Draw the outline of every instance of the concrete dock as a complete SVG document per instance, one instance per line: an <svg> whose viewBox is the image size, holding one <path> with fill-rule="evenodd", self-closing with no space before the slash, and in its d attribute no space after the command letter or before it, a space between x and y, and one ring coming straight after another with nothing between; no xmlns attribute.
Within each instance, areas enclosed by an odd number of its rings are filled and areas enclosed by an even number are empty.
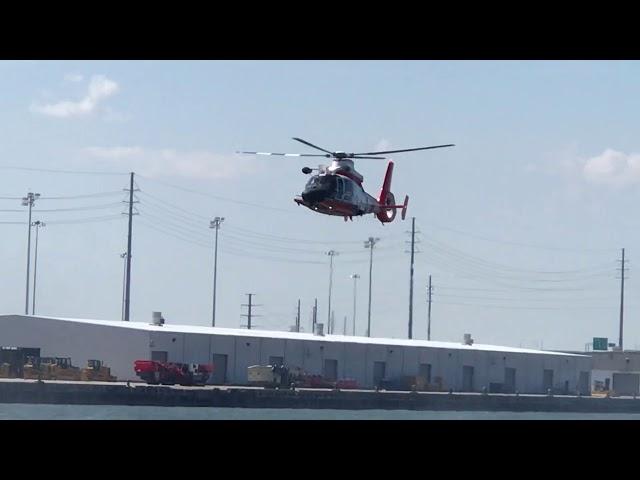
<svg viewBox="0 0 640 480"><path fill-rule="evenodd" d="M600 413L640 413L640 400L629 397L612 398L567 396L525 395L426 392L402 392L359 390L326 390L314 389L278 390L253 387L211 386L198 387L154 386L140 383L108 382L78 382L1 379L0 384L0 403L103 405L172 406L251 408L285 408L362 410L367 409L448 411L569 412Z"/></svg>

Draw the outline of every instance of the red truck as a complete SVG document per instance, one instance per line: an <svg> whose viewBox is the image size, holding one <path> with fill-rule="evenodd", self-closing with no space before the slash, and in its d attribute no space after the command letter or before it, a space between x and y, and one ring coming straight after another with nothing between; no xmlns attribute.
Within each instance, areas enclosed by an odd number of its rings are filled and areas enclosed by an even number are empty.
<svg viewBox="0 0 640 480"><path fill-rule="evenodd" d="M159 384L170 385L178 384L187 386L198 385L204 385L209 378L215 367L211 364L195 364L167 363L149 360L136 360L134 363L134 371L141 379L150 384L155 385Z"/></svg>

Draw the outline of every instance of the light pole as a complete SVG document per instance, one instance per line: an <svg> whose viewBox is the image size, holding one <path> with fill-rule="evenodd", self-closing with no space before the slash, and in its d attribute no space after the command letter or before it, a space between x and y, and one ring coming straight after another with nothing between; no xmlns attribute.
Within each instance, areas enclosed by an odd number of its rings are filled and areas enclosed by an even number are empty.
<svg viewBox="0 0 640 480"><path fill-rule="evenodd" d="M376 243L381 239L378 238L370 237L365 243L364 247L370 249L370 260L369 283L369 293L368 314L368 318L367 337L371 337L371 311L372 289L372 267L373 249Z"/></svg>
<svg viewBox="0 0 640 480"><path fill-rule="evenodd" d="M35 313L36 289L37 277L37 267L38 251L38 247L39 229L46 226L45 222L36 221L31 224L36 227L35 253L34 258L34 276L33 285L32 308L32 315L36 314Z"/></svg>
<svg viewBox="0 0 640 480"><path fill-rule="evenodd" d="M213 294L212 321L212 326L216 327L215 326L216 300L216 294L217 272L217 255L218 235L218 231L222 222L224 221L224 217L215 217L214 220L210 221L210 226L208 227L215 229L215 236L214 259L214 271Z"/></svg>
<svg viewBox="0 0 640 480"><path fill-rule="evenodd" d="M330 272L329 285L328 308L328 325L331 326L331 304L332 286L333 264L333 257L339 254L339 253L333 250L331 250L325 253L330 257Z"/></svg>
<svg viewBox="0 0 640 480"><path fill-rule="evenodd" d="M30 252L31 230L32 207L36 199L40 197L40 193L35 193L29 192L26 197L22 197L22 206L29 206L28 231L27 261L26 288L25 311L25 315L28 315L29 299L29 285L30 263Z"/></svg>
<svg viewBox="0 0 640 480"><path fill-rule="evenodd" d="M126 260L127 256L127 252L125 252L119 255L121 259L122 257L124 266L123 271L123 292L122 297L121 316L121 320L125 321L124 320L125 310L125 302L126 282L127 261Z"/></svg>
<svg viewBox="0 0 640 480"><path fill-rule="evenodd" d="M353 297L353 316L352 335L355 336L356 332L356 299L357 279L361 278L358 274L353 274L349 276L354 280Z"/></svg>

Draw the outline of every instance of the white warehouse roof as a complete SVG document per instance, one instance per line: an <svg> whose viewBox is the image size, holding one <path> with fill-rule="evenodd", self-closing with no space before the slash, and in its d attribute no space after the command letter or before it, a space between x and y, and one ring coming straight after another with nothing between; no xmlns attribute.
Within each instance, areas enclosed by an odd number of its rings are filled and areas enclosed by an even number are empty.
<svg viewBox="0 0 640 480"><path fill-rule="evenodd" d="M321 336L310 333L302 333L251 329L253 330L218 327L211 327L175 324L165 324L161 326L143 322L133 322L102 320L51 317L38 315L33 317L56 321L72 322L83 324L97 325L148 331L180 333L238 336L332 342L401 346L423 347L515 353L541 354L561 356L580 357L585 355L574 354L559 352L499 346L480 344L467 345L462 343L420 340L398 339L335 335L327 335ZM24 316L26 315L0 315L0 319L4 317Z"/></svg>

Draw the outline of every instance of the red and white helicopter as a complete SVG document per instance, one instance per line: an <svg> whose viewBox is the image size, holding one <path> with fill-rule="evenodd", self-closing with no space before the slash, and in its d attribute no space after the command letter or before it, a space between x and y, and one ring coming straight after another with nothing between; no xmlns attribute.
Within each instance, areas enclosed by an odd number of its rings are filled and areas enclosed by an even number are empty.
<svg viewBox="0 0 640 480"><path fill-rule="evenodd" d="M300 196L293 199L299 205L303 205L316 212L328 215L343 216L345 221L355 216L361 216L367 214L374 214L383 224L394 221L398 209L402 209L401 218L405 219L409 196L405 196L403 205L396 205L394 196L390 189L394 162L389 160L382 186L377 199L365 192L362 186L363 176L354 169L354 159L386 159L377 155L441 148L455 146L451 144L398 150L357 153L348 153L341 151L332 152L312 144L302 139L294 137L293 139L320 151L325 154L303 154L260 152L236 152L243 154L268 155L298 157L323 157L332 159L331 165L327 167L322 165L315 169L304 167L301 172L308 175L314 171L319 172L310 178Z"/></svg>

